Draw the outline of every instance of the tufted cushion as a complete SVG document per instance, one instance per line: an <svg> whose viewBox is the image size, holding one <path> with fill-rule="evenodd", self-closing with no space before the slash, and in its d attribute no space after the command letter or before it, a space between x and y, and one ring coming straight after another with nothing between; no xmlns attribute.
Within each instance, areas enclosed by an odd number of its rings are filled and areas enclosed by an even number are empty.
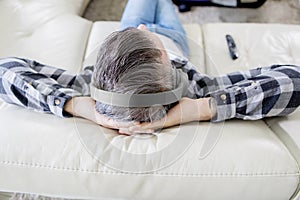
<svg viewBox="0 0 300 200"><path fill-rule="evenodd" d="M67 69L71 71L76 72L80 69L89 33L92 23L76 15L83 11L81 11L83 4L88 2L81 0L70 0L66 1L56 0L42 0L38 1L30 0L2 0L0 3L0 23L1 27L0 32L0 42L1 46L0 51L0 57L15 56L28 58L59 67Z"/></svg>

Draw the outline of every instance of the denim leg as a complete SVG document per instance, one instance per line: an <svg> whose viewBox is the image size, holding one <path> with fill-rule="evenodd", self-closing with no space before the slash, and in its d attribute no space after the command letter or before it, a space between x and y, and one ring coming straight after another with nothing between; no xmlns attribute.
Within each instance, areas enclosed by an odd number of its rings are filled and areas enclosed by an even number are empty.
<svg viewBox="0 0 300 200"><path fill-rule="evenodd" d="M180 48L183 51L184 55L188 56L189 54L189 49L186 36L186 33L175 10L174 4L173 4L171 0L158 0L155 18L155 24L156 24L160 27L162 27L156 30L157 33L162 34L172 39Z"/></svg>
<svg viewBox="0 0 300 200"><path fill-rule="evenodd" d="M122 30L125 29L129 27L136 27L141 24L153 24L155 23L155 19L157 4L158 0L128 0L128 2L123 13L121 20L121 25L120 29Z"/></svg>
<svg viewBox="0 0 300 200"><path fill-rule="evenodd" d="M173 40L176 44L182 51L184 55L188 57L189 53L189 49L186 37L186 34L176 13L175 8L171 0L129 0L125 8L121 21L121 25L120 29L122 30L129 27L136 27L141 24L145 24L150 31L158 33L163 35Z"/></svg>
<svg viewBox="0 0 300 200"><path fill-rule="evenodd" d="M178 16L175 10L174 4L170 1L172 0L158 0L157 8L156 10L155 21L154 23L159 25L162 27L173 30L183 35L185 35L186 34L184 29L183 28Z"/></svg>

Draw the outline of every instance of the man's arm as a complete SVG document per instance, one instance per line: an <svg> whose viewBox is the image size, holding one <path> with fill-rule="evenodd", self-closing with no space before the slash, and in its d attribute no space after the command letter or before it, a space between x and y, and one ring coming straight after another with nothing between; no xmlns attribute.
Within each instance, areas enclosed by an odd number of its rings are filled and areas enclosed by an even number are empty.
<svg viewBox="0 0 300 200"><path fill-rule="evenodd" d="M125 133L155 132L155 129L168 127L192 121L206 121L210 120L217 122L233 118L238 118L246 120L256 120L266 117L287 115L296 110L300 104L300 67L288 65L275 65L270 67L254 69L244 72L237 72L222 76L216 77L211 77L203 74L197 73L194 68L185 69L189 76L190 84L189 90L190 94L194 94L199 99L182 98L179 103L168 112L166 117L155 122L135 125L121 131Z"/></svg>
<svg viewBox="0 0 300 200"><path fill-rule="evenodd" d="M207 97L211 97L215 100L216 114L211 121L217 122L233 118L238 118L246 120L256 120L266 117L281 116L289 114L296 110L300 103L300 67L291 65L274 65L269 67L253 69L245 72L236 72L221 76L213 77L198 73L191 66L187 71L190 81L194 82L192 89L197 98Z"/></svg>
<svg viewBox="0 0 300 200"><path fill-rule="evenodd" d="M163 118L157 121L151 122L146 122L141 124L137 124L127 128L120 129L119 132L127 134L146 133L153 133L156 129L165 128L194 121L207 121L211 120L216 113L215 108L210 105L212 98L208 97L209 98L205 98L193 99L184 97L180 100L178 104L168 111L167 115Z"/></svg>
<svg viewBox="0 0 300 200"><path fill-rule="evenodd" d="M34 61L20 58L4 58L0 60L0 98L8 103L14 104L40 112L51 113L63 117L71 116L70 114L64 111L64 107L67 101L76 96L82 96L89 93L89 89L88 85L90 81L90 77L88 77L89 72L83 72L84 76L80 75L75 75L69 74L65 71L60 69L38 63Z"/></svg>
<svg viewBox="0 0 300 200"><path fill-rule="evenodd" d="M115 121L96 112L95 105L95 101L90 97L84 95L89 95L89 85L92 73L92 67L88 67L79 74L75 75L70 74L64 70L41 64L31 60L16 58L5 58L0 60L0 99L4 100L5 102L18 105L30 109L41 112L54 114L57 116L64 117L75 116L85 118L105 127L116 129L125 128L134 125L134 122L129 122Z"/></svg>

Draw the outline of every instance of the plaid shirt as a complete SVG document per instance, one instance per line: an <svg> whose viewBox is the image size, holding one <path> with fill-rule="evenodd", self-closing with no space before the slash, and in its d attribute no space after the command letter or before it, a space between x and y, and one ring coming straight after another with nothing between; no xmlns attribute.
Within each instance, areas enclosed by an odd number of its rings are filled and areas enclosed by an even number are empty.
<svg viewBox="0 0 300 200"><path fill-rule="evenodd" d="M289 114L296 110L300 103L300 67L292 65L275 65L267 67L254 69L243 72L236 72L221 76L214 77L199 73L191 63L185 60L175 59L171 61L176 67L181 68L188 75L189 81L188 96L192 98L214 97L216 104L217 115L211 120L217 122L233 118L252 120L260 119L264 117L281 116ZM51 113L61 117L69 117L70 115L63 110L65 103L71 98L77 96L90 96L89 86L93 71L93 66L86 67L80 74L72 74L64 70L41 64L32 60L17 58L4 58L0 60L0 98L4 101L8 103L14 104L40 112Z"/></svg>

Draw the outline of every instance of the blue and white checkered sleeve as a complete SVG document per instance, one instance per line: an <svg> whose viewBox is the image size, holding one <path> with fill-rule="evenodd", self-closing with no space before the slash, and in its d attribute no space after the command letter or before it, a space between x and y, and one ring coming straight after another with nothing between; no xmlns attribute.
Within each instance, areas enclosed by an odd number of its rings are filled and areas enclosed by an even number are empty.
<svg viewBox="0 0 300 200"><path fill-rule="evenodd" d="M212 120L214 122L222 121L233 118L237 118L247 120L257 120L265 117L282 116L290 114L297 109L300 104L300 67L291 65L274 65L269 67L259 68L242 72L236 72L221 76L216 77L208 76L204 74L197 73L193 66L186 70L189 77L190 83L189 91L193 92L197 98L208 97L212 97L216 100L215 103L217 114Z"/></svg>
<svg viewBox="0 0 300 200"><path fill-rule="evenodd" d="M217 114L212 120L216 122L232 118L237 118L247 120L255 120L267 117L282 116L288 115L296 110L300 104L300 66L282 65L275 65L270 67L261 68L239 73L242 76L246 78L239 81L233 82L232 86L228 86L224 89L213 92L210 95L216 99L216 104ZM228 78L232 80L235 78L231 75L237 75L238 73L228 75Z"/></svg>
<svg viewBox="0 0 300 200"><path fill-rule="evenodd" d="M85 90L79 91L75 90L73 85L78 82L77 79L81 81L82 77L77 75L72 75L53 67L46 66L33 61L17 58L5 58L0 60L0 99L8 103L17 105L40 112L51 113L61 117L66 117L70 116L68 113L64 112L64 105L69 99L75 96L87 95L80 92ZM54 72L51 75L50 71Z"/></svg>

